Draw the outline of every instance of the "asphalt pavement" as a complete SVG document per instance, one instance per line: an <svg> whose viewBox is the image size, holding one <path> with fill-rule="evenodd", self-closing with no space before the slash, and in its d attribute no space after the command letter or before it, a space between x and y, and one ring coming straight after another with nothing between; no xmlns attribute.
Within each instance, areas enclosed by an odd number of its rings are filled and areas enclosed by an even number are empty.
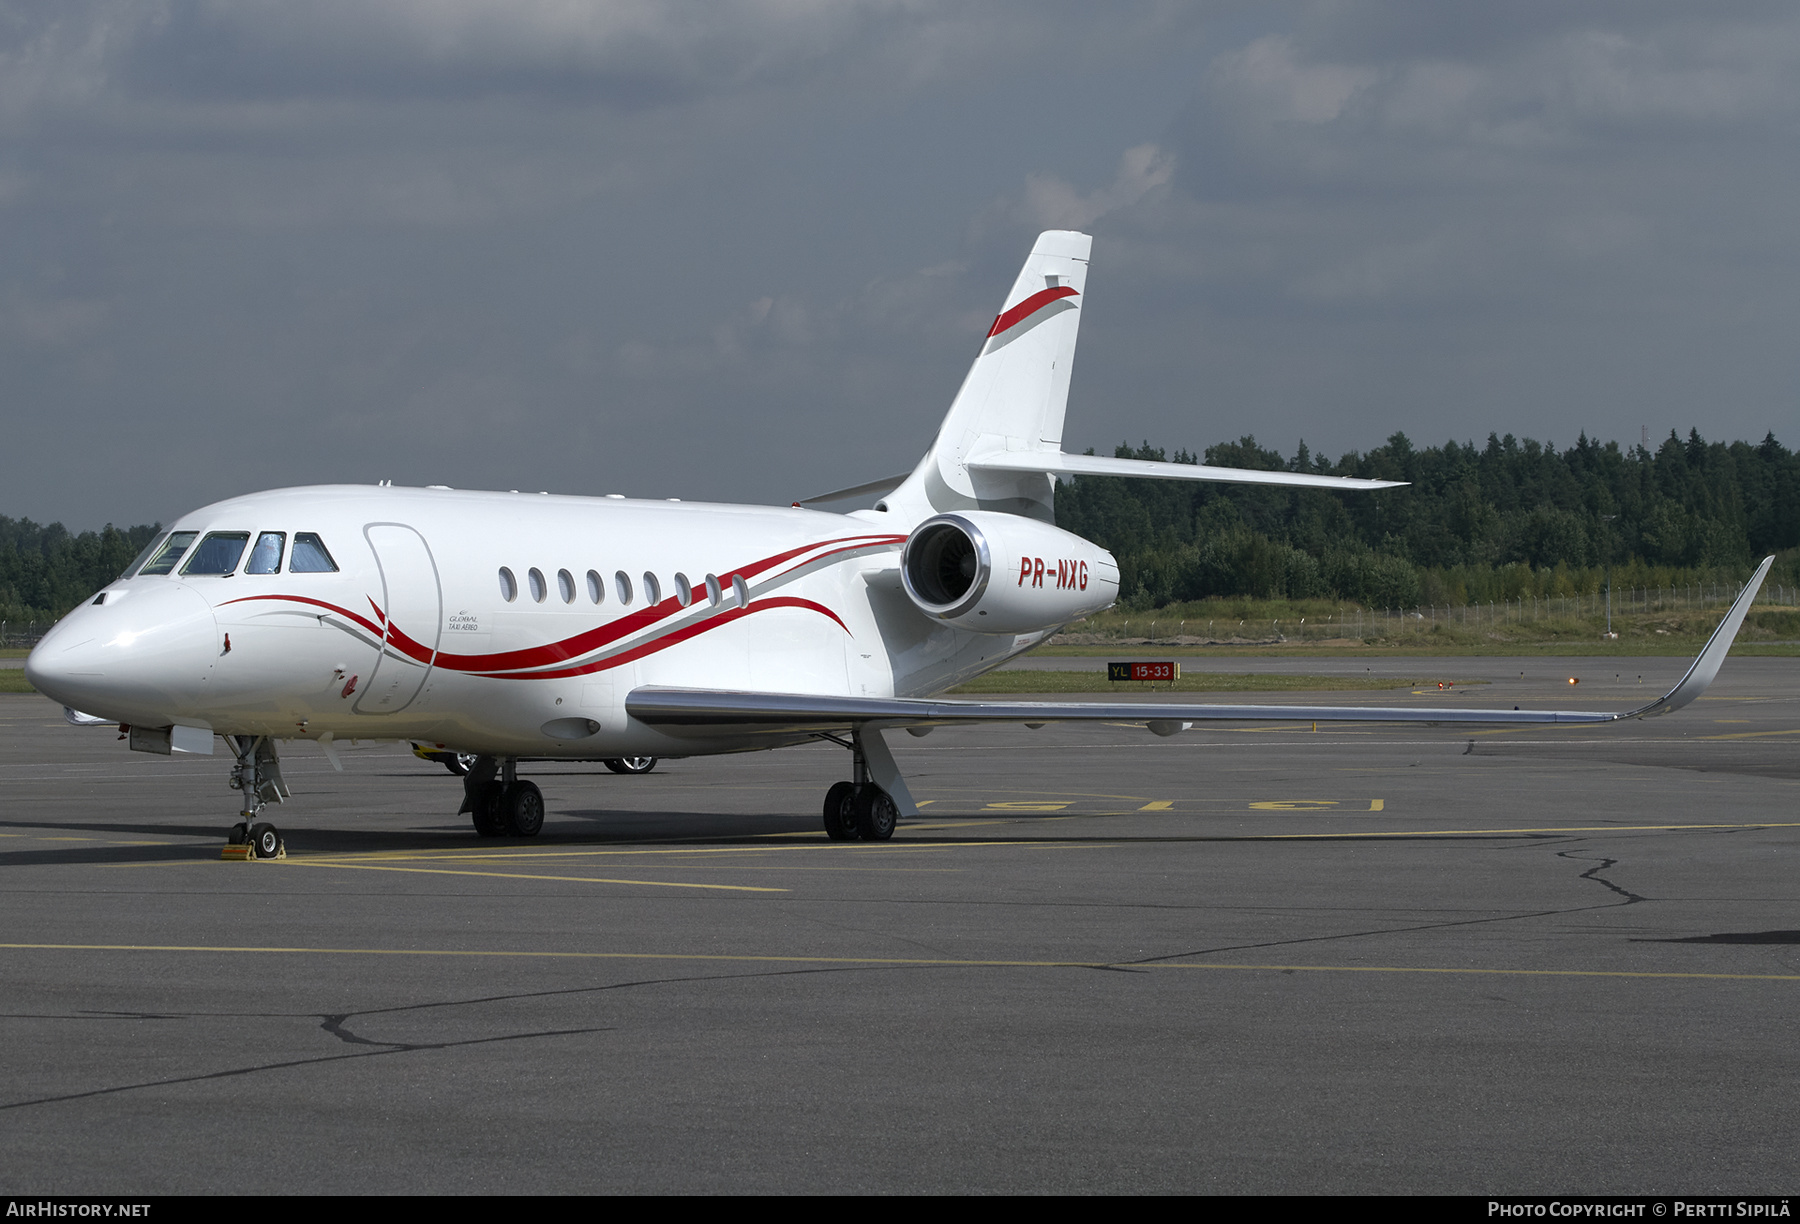
<svg viewBox="0 0 1800 1224"><path fill-rule="evenodd" d="M1482 729L1337 725L1206 725L1166 741L1125 725L941 729L924 738L888 734L923 811L887 844L829 843L819 804L849 755L825 744L751 755L670 761L639 778L573 765L528 766L550 809L540 838L483 842L457 815L459 782L393 745L340 746L343 774L309 743L283 750L292 801L268 812L288 839L280 862L221 862L218 849L236 808L228 759L131 754L111 729L70 728L45 698L0 695L0 1151L6 1194L609 1192L1108 1192L1789 1193L1799 1172L1800 659L1730 659L1707 697L1676 716L1615 726ZM1679 678L1685 659L1210 660L1205 668L1346 669L1435 679L1420 691L1267 694L1255 701L1606 708L1637 705Z"/></svg>

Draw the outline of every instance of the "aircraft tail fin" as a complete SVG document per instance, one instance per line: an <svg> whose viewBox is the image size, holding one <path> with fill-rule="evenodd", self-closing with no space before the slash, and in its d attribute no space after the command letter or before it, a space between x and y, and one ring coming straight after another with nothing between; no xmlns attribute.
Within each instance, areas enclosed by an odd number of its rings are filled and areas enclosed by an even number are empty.
<svg viewBox="0 0 1800 1224"><path fill-rule="evenodd" d="M903 484L884 502L889 509L920 518L956 509L985 508L1012 512L1050 521L1054 477L1043 471L984 469L977 464L982 455L1026 452L1059 454L1092 238L1070 230L1041 233L995 318L929 452Z"/></svg>
<svg viewBox="0 0 1800 1224"><path fill-rule="evenodd" d="M939 513L975 509L1002 511L1054 523L1053 497L1057 477L1100 476L1189 481L1217 481L1347 490L1373 490L1396 487L1400 482L1063 454L1062 434L1092 241L1089 235L1071 231L1045 231L1039 237L994 320L929 452L911 473L811 497L798 505L886 493L877 507L913 525Z"/></svg>

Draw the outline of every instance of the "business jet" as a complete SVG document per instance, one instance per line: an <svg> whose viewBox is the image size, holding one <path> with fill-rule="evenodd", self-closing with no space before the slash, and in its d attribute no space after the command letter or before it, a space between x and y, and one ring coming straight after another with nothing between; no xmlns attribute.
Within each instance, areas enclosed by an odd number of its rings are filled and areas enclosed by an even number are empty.
<svg viewBox="0 0 1800 1224"><path fill-rule="evenodd" d="M968 723L1097 720L1138 723L1165 737L1206 719L1519 724L1613 722L1675 711L1712 682L1773 559L1764 561L1680 683L1653 703L1622 712L948 700L935 696L1035 647L1062 626L1110 606L1118 595L1119 566L1103 548L1053 525L1057 478L1096 476L1247 483L1353 491L1393 488L1396 482L1063 454L1060 443L1092 242L1084 233L1042 233L1004 301L930 449L910 472L808 500L880 499L852 512L596 497L343 485L286 489L225 500L180 517L114 582L59 622L27 659L26 676L76 721L119 723L133 751L208 754L221 739L235 757L229 781L243 799L229 842L249 858L284 854L281 832L260 818L264 806L288 799L277 745L311 739L340 769L335 740L411 740L466 757L463 810L480 836L536 836L545 818L541 790L516 772L520 760L617 760L727 753L826 739L849 749L850 769L824 796L823 827L831 839L885 841L916 809L884 734Z"/></svg>

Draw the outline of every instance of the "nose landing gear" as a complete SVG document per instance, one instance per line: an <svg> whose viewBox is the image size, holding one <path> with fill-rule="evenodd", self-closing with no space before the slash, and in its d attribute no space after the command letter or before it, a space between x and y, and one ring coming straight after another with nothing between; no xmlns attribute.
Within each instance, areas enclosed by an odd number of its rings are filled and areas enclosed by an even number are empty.
<svg viewBox="0 0 1800 1224"><path fill-rule="evenodd" d="M281 775L277 751L273 740L265 736L231 735L224 737L237 759L227 784L240 792L244 802L240 822L232 827L221 857L236 860L285 858L285 846L277 828L271 823L258 821L257 817L265 804L283 802L290 795Z"/></svg>

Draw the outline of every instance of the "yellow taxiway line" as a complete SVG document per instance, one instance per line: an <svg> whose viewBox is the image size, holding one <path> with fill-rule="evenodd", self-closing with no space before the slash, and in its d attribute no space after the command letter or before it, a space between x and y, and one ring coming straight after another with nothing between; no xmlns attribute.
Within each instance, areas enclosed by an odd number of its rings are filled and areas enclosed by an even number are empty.
<svg viewBox="0 0 1800 1224"><path fill-rule="evenodd" d="M644 880L579 877L522 872L481 871L462 869L415 867L379 864L290 858L285 860L286 864L343 869L532 880L542 882L571 882L762 893L782 893L790 890L784 888Z"/></svg>
<svg viewBox="0 0 1800 1224"><path fill-rule="evenodd" d="M0 943L0 950L82 952L365 956L616 961L645 961L909 968L1060 968L1315 973L1369 973L1566 978L1668 979L1762 981L1800 981L1800 975L1681 971L1656 971L1366 965L1337 965L1179 961L1098 961L1003 959L917 958L689 953L326 947L25 943Z"/></svg>

